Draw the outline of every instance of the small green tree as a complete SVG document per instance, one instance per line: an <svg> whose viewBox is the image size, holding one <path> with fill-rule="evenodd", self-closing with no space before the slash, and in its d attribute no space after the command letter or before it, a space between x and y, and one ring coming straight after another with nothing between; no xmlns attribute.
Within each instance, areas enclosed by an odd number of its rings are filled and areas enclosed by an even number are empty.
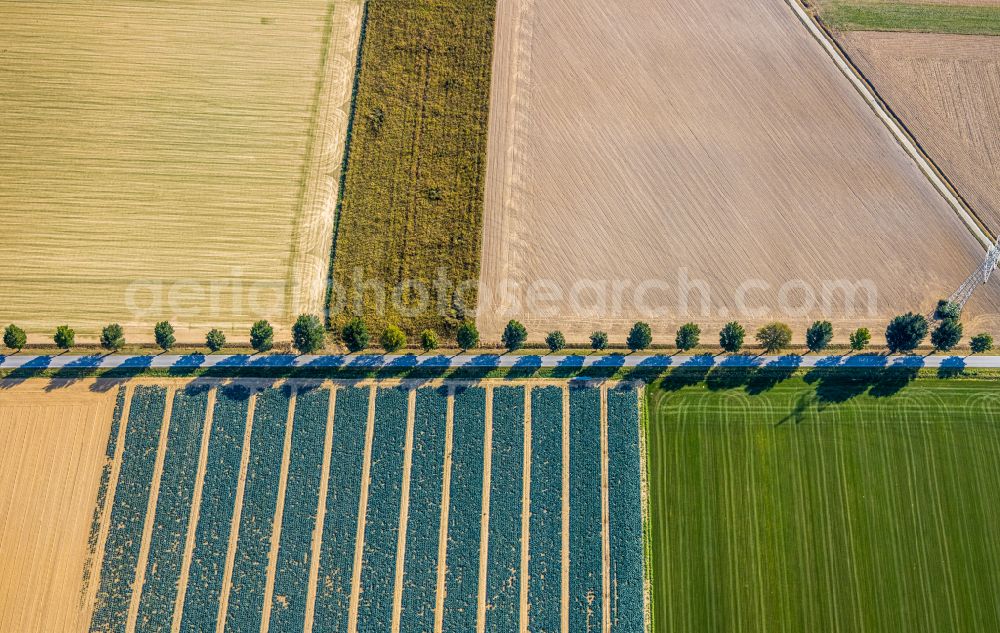
<svg viewBox="0 0 1000 633"><path fill-rule="evenodd" d="M626 343L629 349L634 352L644 350L650 347L652 343L652 332L650 326L646 323L642 322L638 322L633 325L627 338Z"/></svg>
<svg viewBox="0 0 1000 633"><path fill-rule="evenodd" d="M264 353L273 349L273 340L274 332L273 328L267 320L259 320L252 325L250 332L250 338L251 346L257 353Z"/></svg>
<svg viewBox="0 0 1000 633"><path fill-rule="evenodd" d="M737 353L743 348L746 332L743 326L736 322L730 322L725 325L720 332L720 347L725 351L729 353Z"/></svg>
<svg viewBox="0 0 1000 633"><path fill-rule="evenodd" d="M292 339L294 348L302 354L311 354L323 348L325 343L325 330L319 317L312 315L300 315L296 321L292 328Z"/></svg>
<svg viewBox="0 0 1000 633"><path fill-rule="evenodd" d="M871 332L866 328L859 328L850 334L850 345L852 350L857 351L861 351L867 348L871 341Z"/></svg>
<svg viewBox="0 0 1000 633"><path fill-rule="evenodd" d="M678 329L675 341L678 349L682 351L688 351L698 346L700 339L701 330L699 326L693 323L687 323Z"/></svg>
<svg viewBox="0 0 1000 633"><path fill-rule="evenodd" d="M595 331L590 336L591 348L596 351L600 351L606 349L608 346L609 341L607 333L602 331Z"/></svg>
<svg viewBox="0 0 1000 633"><path fill-rule="evenodd" d="M552 331L546 337L546 344L551 352L555 353L565 348L566 342L564 335L561 331Z"/></svg>
<svg viewBox="0 0 1000 633"><path fill-rule="evenodd" d="M766 353L776 353L787 347L791 343L792 335L792 331L786 324L778 322L774 322L766 325L759 329L755 337Z"/></svg>
<svg viewBox="0 0 1000 633"><path fill-rule="evenodd" d="M471 321L464 321L458 328L456 336L459 348L463 351L467 351L476 347L479 345L480 335L475 323Z"/></svg>
<svg viewBox="0 0 1000 633"><path fill-rule="evenodd" d="M522 348L526 342L527 336L527 331L523 324L515 320L510 320L504 330L501 339L503 346L509 351L514 351Z"/></svg>
<svg viewBox="0 0 1000 633"><path fill-rule="evenodd" d="M227 340L225 334L219 329L213 329L206 334L206 345L212 353L217 353L225 347Z"/></svg>
<svg viewBox="0 0 1000 633"><path fill-rule="evenodd" d="M100 339L101 346L106 350L115 352L121 349L125 344L125 339L123 329L118 323L110 324L103 328Z"/></svg>
<svg viewBox="0 0 1000 633"><path fill-rule="evenodd" d="M894 318L887 327L885 335L888 348L892 353L907 352L915 350L927 336L928 330L928 324L926 319L923 315L908 313Z"/></svg>
<svg viewBox="0 0 1000 633"><path fill-rule="evenodd" d="M958 319L947 318L941 321L931 335L931 342L935 349L939 351L949 351L955 347L961 340L963 333L963 327L961 323Z"/></svg>
<svg viewBox="0 0 1000 633"><path fill-rule="evenodd" d="M370 336L366 326L362 319L355 317L348 322L342 330L341 337L345 345L351 353L357 353L366 349L370 343Z"/></svg>
<svg viewBox="0 0 1000 633"><path fill-rule="evenodd" d="M9 324L5 330L4 335L4 345L8 348L19 352L24 348L27 343L26 332L15 324Z"/></svg>
<svg viewBox="0 0 1000 633"><path fill-rule="evenodd" d="M154 338L157 345L166 352L173 347L176 342L174 327L168 321L163 321L156 324L154 328Z"/></svg>
<svg viewBox="0 0 1000 633"><path fill-rule="evenodd" d="M939 301L935 311L934 318L938 320L953 319L959 319L961 315L961 307L957 304L943 299Z"/></svg>
<svg viewBox="0 0 1000 633"><path fill-rule="evenodd" d="M971 339L971 351L975 354L981 354L992 350L994 345L993 337L990 334L982 333L975 336Z"/></svg>
<svg viewBox="0 0 1000 633"><path fill-rule="evenodd" d="M833 329L832 324L828 321L816 321L807 329L806 336L806 341L808 349L812 352L821 352L829 346L833 337Z"/></svg>
<svg viewBox="0 0 1000 633"><path fill-rule="evenodd" d="M58 327L54 336L54 341L57 347L61 349L67 350L73 347L75 343L75 331L67 325L63 325Z"/></svg>
<svg viewBox="0 0 1000 633"><path fill-rule="evenodd" d="M394 325L389 325L384 331L380 339L380 344L387 353L393 353L404 347L407 341L404 332L398 327Z"/></svg>
<svg viewBox="0 0 1000 633"><path fill-rule="evenodd" d="M422 332L420 336L421 347L425 353L431 352L439 347L439 342L436 334L433 330L427 329Z"/></svg>

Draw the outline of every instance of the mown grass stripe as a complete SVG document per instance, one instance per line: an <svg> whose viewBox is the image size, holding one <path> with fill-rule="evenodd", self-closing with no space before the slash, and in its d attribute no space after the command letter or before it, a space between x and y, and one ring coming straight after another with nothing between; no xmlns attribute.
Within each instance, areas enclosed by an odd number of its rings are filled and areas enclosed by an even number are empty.
<svg viewBox="0 0 1000 633"><path fill-rule="evenodd" d="M246 477L245 490L226 618L226 632L259 631L264 607L268 560L271 544L274 517L278 499L280 475L288 410L291 396L291 387L267 389L258 395L251 435L251 452Z"/></svg>
<svg viewBox="0 0 1000 633"><path fill-rule="evenodd" d="M369 400L369 388L349 388L338 389L334 417L333 442L325 519L320 557L319 584L317 591L313 631L317 633L346 633L349 627L348 617L358 519L358 514Z"/></svg>
<svg viewBox="0 0 1000 633"><path fill-rule="evenodd" d="M485 630L489 633L512 633L519 630L522 496L523 484L525 387L496 387L493 393L493 413L492 466L489 527Z"/></svg>
<svg viewBox="0 0 1000 633"><path fill-rule="evenodd" d="M708 389L697 384L678 391L661 391L653 384L649 398L655 605L659 631L933 630L938 631L993 630L1000 624L1000 614L990 600L1000 586L1000 551L993 529L998 514L987 493L1000 484L1000 397L984 409L981 398L1000 393L1000 384L987 381L935 380L877 383L870 390L837 383L838 377L812 371L807 380L794 377L763 393L749 397L743 388Z"/></svg>
<svg viewBox="0 0 1000 633"><path fill-rule="evenodd" d="M166 388L140 385L135 388L131 402L126 430L123 460L118 479L111 516L109 535L105 545L100 584L91 623L91 630L101 632L124 631L135 578L149 498L166 401Z"/></svg>
<svg viewBox="0 0 1000 633"><path fill-rule="evenodd" d="M448 540L446 558L445 596L442 621L444 633L472 632L476 630L479 580L479 559L483 494L484 447L485 439L485 389L478 387L462 387L456 389L454 396L452 463L448 520Z"/></svg>
<svg viewBox="0 0 1000 633"><path fill-rule="evenodd" d="M215 632L216 628L225 564L240 473L243 440L246 427L250 396L248 389L238 386L218 388L209 440L207 465L195 541L181 621L181 633Z"/></svg>
<svg viewBox="0 0 1000 633"><path fill-rule="evenodd" d="M442 494L448 394L446 388L423 388L416 392L412 457L409 519L407 526L403 589L400 622L400 633L431 633L434 627Z"/></svg>
<svg viewBox="0 0 1000 633"><path fill-rule="evenodd" d="M529 525L530 540L529 549L529 621L528 628L531 633L555 633L561 630L562 524L562 490L563 472L562 459L563 415L562 408L563 390L558 387L536 387L531 390L532 431L531 444L531 489L530 493L531 515Z"/></svg>
<svg viewBox="0 0 1000 633"><path fill-rule="evenodd" d="M391 621L399 526L408 399L407 390L402 388L379 388L376 397L374 439L371 461L371 469L361 574L361 592L358 609L357 628L358 633L384 633L390 630Z"/></svg>
<svg viewBox="0 0 1000 633"><path fill-rule="evenodd" d="M330 397L328 389L300 389L297 394L292 433L290 462L286 490L270 620L270 631L300 631L305 625L305 606L312 550L312 536L315 525L321 479L324 444Z"/></svg>
<svg viewBox="0 0 1000 633"><path fill-rule="evenodd" d="M208 386L197 386L175 391L168 434L167 446L161 478L149 554L136 623L136 632L147 633L170 631L172 627L173 609L176 599L196 477L209 390Z"/></svg>

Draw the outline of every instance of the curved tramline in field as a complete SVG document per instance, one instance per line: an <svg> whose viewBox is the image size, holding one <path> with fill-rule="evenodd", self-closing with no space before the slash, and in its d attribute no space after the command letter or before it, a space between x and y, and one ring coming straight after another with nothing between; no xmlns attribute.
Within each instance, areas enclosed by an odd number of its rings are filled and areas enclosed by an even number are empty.
<svg viewBox="0 0 1000 633"><path fill-rule="evenodd" d="M50 627L58 633L280 631L426 633L498 633L582 630L604 633L645 633L642 516L638 451L639 392L631 385L605 387L592 383L460 381L342 383L316 380L262 381L152 379L106 391L96 440L87 511L76 513L81 556L65 627ZM28 626L0 596L0 624L4 630L43 631ZM9 417L6 392L0 390L0 423ZM7 533L0 530L0 553L10 552ZM0 476L0 495L6 495L13 479ZM95 557L89 574L83 559L92 551ZM609 499L611 531L606 526L605 496Z"/></svg>

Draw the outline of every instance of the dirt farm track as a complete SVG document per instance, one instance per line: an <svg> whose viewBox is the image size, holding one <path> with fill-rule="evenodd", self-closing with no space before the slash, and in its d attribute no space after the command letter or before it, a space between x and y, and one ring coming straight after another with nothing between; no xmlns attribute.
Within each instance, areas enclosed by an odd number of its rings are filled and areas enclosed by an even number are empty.
<svg viewBox="0 0 1000 633"><path fill-rule="evenodd" d="M937 299L948 295L980 262L985 252L783 0L750 0L722 5L711 0L647 1L605 0L499 0L479 326L485 338L495 338L508 318L520 318L537 337L557 327L576 340L599 328L620 336L635 319L643 318L662 334L691 319L711 329L735 317L752 326L779 317L798 328L817 318L830 318L842 339L850 326L881 328L892 313L929 310ZM836 299L823 311L824 290L832 281L869 282L878 299L851 309ZM1000 291L987 287L967 309L967 329L997 329L984 315L1000 312ZM629 289L617 305L602 305L595 296L612 283ZM697 289L680 294L684 278Z"/></svg>

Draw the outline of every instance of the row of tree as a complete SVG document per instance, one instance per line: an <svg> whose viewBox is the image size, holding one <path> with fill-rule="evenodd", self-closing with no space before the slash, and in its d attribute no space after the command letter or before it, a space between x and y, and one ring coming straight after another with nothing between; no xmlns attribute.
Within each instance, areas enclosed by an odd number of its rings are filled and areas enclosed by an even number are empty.
<svg viewBox="0 0 1000 633"><path fill-rule="evenodd" d="M931 343L938 351L949 351L958 345L964 335L959 312L952 304L941 302L935 314L936 326L930 333L930 322L922 315L910 313L895 317L888 325L885 334L887 346L892 353L910 352L918 348L930 334ZM319 316L301 315L292 327L292 345L301 354L315 353L325 347L326 331ZM765 352L774 354L790 346L793 334L789 326L778 321L759 328L754 337ZM372 343L366 324L358 317L347 323L340 332L342 340L351 353L365 351ZM833 325L827 321L817 321L806 330L806 345L811 352L820 352L829 347L833 338ZM719 345L725 352L736 353L744 348L747 332L739 322L730 322L719 331ZM260 353L273 349L274 329L267 320L254 323L250 331L251 348ZM524 348L529 332L521 322L511 320L502 332L501 343L509 352ZM646 322L636 322L626 338L626 346L634 352L651 348L653 341L652 330ZM701 344L701 328L694 322L679 327L675 337L675 346L682 351L692 350ZM380 334L379 345L389 354L408 346L407 336L398 326L390 325ZM474 323L467 320L458 327L456 337L459 348L465 351L479 347L480 335ZM102 329L101 346L108 351L117 351L125 346L124 330L119 324L111 324ZM168 321L154 325L154 339L161 349L168 351L176 345L175 330ZM19 351L25 347L27 340L23 329L11 323L4 332L4 346ZM57 328L53 340L57 347L70 350L75 344L75 330L65 325ZM850 334L850 349L861 352L871 344L872 336L868 328L859 328ZM226 345L226 334L214 328L207 334L205 344L213 352L220 352ZM982 353L993 349L993 337L984 333L970 339L973 353ZM438 335L431 329L420 333L419 344L426 353L439 347ZM550 351L557 352L567 347L563 332L554 331L547 334L545 341ZM590 335L591 348L598 351L608 348L609 338L607 332L597 331Z"/></svg>

